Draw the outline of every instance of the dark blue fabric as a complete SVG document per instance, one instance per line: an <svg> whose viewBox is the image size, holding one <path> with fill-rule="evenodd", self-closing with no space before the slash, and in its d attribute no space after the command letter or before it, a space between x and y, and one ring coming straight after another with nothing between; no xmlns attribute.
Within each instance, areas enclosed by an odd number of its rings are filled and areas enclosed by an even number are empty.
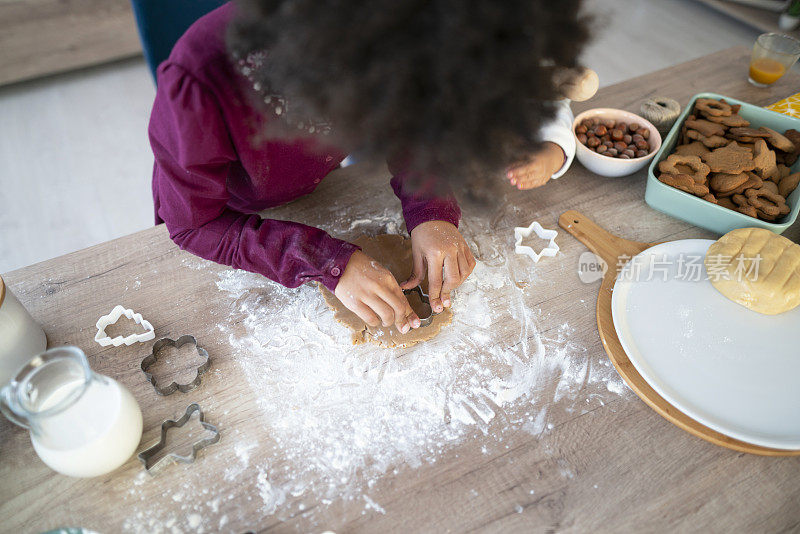
<svg viewBox="0 0 800 534"><path fill-rule="evenodd" d="M158 65L168 57L174 45L183 34L196 20L225 3L225 0L131 0L132 5L144 51L144 55L154 79Z"/></svg>

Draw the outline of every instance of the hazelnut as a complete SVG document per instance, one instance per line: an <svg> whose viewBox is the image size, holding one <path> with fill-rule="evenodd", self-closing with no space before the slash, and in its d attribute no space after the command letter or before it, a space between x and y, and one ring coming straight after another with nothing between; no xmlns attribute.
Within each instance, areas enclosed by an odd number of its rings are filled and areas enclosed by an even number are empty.
<svg viewBox="0 0 800 534"><path fill-rule="evenodd" d="M603 118L602 123L607 129L611 129L615 127L616 123L616 121L612 119L604 119Z"/></svg>
<svg viewBox="0 0 800 534"><path fill-rule="evenodd" d="M603 138L605 139L601 139L603 145L607 146L608 147L613 147L614 143L612 140ZM603 136L606 137L608 136Z"/></svg>
<svg viewBox="0 0 800 534"><path fill-rule="evenodd" d="M628 127L630 132L634 133L640 129L640 125L637 123L630 123Z"/></svg>
<svg viewBox="0 0 800 534"><path fill-rule="evenodd" d="M577 136L577 140L578 138L579 142L585 145L587 142L588 137L587 136L585 133L578 133Z"/></svg>
<svg viewBox="0 0 800 534"><path fill-rule="evenodd" d="M643 136L637 133L636 133L632 135L632 140L635 144L637 141L644 140Z"/></svg>
<svg viewBox="0 0 800 534"><path fill-rule="evenodd" d="M623 137L622 141L629 145L632 143L632 136L629 134L624 134Z"/></svg>
<svg viewBox="0 0 800 534"><path fill-rule="evenodd" d="M605 145L603 144L599 144L595 149L597 153L601 154L607 151L608 149L609 148Z"/></svg>
<svg viewBox="0 0 800 534"><path fill-rule="evenodd" d="M593 135L588 138L586 145L587 146L591 148L597 147L601 143L599 138Z"/></svg>
<svg viewBox="0 0 800 534"><path fill-rule="evenodd" d="M576 128L576 133L579 134L583 134L587 133L588 130L587 127L582 124L577 127Z"/></svg>
<svg viewBox="0 0 800 534"><path fill-rule="evenodd" d="M596 135L601 137L607 134L607 129L604 125L600 124L601 125L596 126L595 131Z"/></svg>
<svg viewBox="0 0 800 534"><path fill-rule="evenodd" d="M636 150L635 157L637 158L644 157L648 155L648 151L646 150L638 150L637 152Z"/></svg>
<svg viewBox="0 0 800 534"><path fill-rule="evenodd" d="M627 154L623 153L624 154L618 155L619 159L632 159Z"/></svg>
<svg viewBox="0 0 800 534"><path fill-rule="evenodd" d="M613 147L620 153L627 149L627 145L621 141L618 141L614 143Z"/></svg>
<svg viewBox="0 0 800 534"><path fill-rule="evenodd" d="M636 133L642 136L645 140L649 139L650 134L650 130L648 129L642 128L638 130L637 129Z"/></svg>
<svg viewBox="0 0 800 534"><path fill-rule="evenodd" d="M635 155L635 151L630 149L627 149L622 152L622 155L627 155L629 159L630 158L633 158Z"/></svg>
<svg viewBox="0 0 800 534"><path fill-rule="evenodd" d="M606 134L607 135L603 135L600 139L604 142L609 141L613 143L613 139L612 141L610 135Z"/></svg>
<svg viewBox="0 0 800 534"><path fill-rule="evenodd" d="M620 130L624 133L627 131L627 123L621 121L616 124L615 129L619 129Z"/></svg>
<svg viewBox="0 0 800 534"><path fill-rule="evenodd" d="M611 131L611 138L616 141L620 141L622 140L624 135L623 131L617 128L616 128Z"/></svg>
<svg viewBox="0 0 800 534"><path fill-rule="evenodd" d="M609 147L605 153L605 154L609 156L616 157L618 154L619 153L617 149L612 147Z"/></svg>
<svg viewBox="0 0 800 534"><path fill-rule="evenodd" d="M649 144L643 139L641 139L637 141L636 140L635 145L636 149L641 150L645 150L645 151L649 149Z"/></svg>

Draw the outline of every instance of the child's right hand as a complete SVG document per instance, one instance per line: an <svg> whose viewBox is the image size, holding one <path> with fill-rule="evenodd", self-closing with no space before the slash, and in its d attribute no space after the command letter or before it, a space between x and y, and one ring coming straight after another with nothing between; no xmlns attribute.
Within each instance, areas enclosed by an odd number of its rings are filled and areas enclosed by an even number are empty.
<svg viewBox="0 0 800 534"><path fill-rule="evenodd" d="M419 328L420 321L400 288L399 284L390 271L361 251L355 251L350 258L334 292L336 297L367 324L374 327L382 324L385 328L393 324L404 334L411 328Z"/></svg>

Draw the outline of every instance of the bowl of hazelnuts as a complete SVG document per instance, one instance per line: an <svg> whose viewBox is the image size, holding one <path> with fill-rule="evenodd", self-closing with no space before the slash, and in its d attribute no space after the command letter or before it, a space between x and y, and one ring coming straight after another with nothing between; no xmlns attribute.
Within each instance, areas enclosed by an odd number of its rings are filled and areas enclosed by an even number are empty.
<svg viewBox="0 0 800 534"><path fill-rule="evenodd" d="M626 176L644 168L660 149L662 140L657 128L646 120L633 113L613 108L597 108L578 114L573 123L573 132L577 140L576 157L587 169L602 176L613 177Z"/></svg>

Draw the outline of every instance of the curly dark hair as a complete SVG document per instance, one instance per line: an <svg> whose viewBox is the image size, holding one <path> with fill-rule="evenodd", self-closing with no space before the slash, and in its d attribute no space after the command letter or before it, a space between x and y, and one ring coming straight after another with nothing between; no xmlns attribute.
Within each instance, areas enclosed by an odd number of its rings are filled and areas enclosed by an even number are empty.
<svg viewBox="0 0 800 534"><path fill-rule="evenodd" d="M558 98L552 80L553 67L573 67L589 36L587 20L579 13L580 0L487 0L470 2L461 0L237 0L237 14L229 30L228 45L236 58L262 53L265 58L249 75L267 93L284 95L294 109L330 121L338 140L368 156L411 154L419 171L434 171L449 179L473 172L493 172L523 158L537 148L536 131L554 115L547 102Z"/></svg>

